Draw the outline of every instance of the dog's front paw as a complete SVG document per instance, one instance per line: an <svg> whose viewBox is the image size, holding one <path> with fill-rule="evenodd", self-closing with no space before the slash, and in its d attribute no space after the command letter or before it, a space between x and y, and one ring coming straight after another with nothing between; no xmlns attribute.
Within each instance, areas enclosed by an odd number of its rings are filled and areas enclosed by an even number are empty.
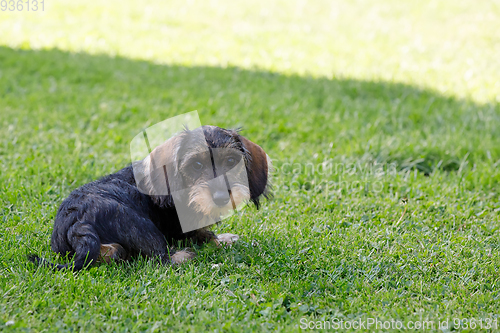
<svg viewBox="0 0 500 333"><path fill-rule="evenodd" d="M171 257L171 260L172 264L180 264L188 261L194 258L196 255L194 252L189 249L183 249L185 250L178 251L174 253Z"/></svg>
<svg viewBox="0 0 500 333"><path fill-rule="evenodd" d="M239 238L239 236L235 234L228 233L224 233L224 234L217 235L216 243L220 244L219 245L223 244L227 245L231 245L236 242Z"/></svg>

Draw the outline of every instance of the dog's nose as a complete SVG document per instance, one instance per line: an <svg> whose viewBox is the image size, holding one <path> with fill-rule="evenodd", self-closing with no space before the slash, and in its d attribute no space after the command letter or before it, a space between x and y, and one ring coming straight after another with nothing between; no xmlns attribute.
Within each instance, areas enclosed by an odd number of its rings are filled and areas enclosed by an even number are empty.
<svg viewBox="0 0 500 333"><path fill-rule="evenodd" d="M214 193L213 193L212 197L215 204L220 207L224 206L228 203L230 199L228 191L227 190L225 191L217 191Z"/></svg>

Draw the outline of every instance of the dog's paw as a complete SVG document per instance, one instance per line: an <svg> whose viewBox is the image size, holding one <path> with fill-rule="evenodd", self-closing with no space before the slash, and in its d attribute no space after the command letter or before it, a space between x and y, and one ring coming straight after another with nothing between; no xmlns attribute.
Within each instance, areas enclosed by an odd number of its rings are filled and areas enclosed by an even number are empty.
<svg viewBox="0 0 500 333"><path fill-rule="evenodd" d="M224 244L227 245L231 245L236 242L239 238L239 236L235 234L225 233L223 234L217 235L216 243L217 243L220 245Z"/></svg>
<svg viewBox="0 0 500 333"><path fill-rule="evenodd" d="M109 244L101 244L100 249L100 253L97 262L103 262L108 264L112 262L111 261L115 260L117 261L122 260L126 260L127 258L127 254L125 250L120 244L116 243L113 243Z"/></svg>
<svg viewBox="0 0 500 333"><path fill-rule="evenodd" d="M171 260L172 264L180 264L188 261L196 257L196 254L189 249L183 249L185 250L178 251L174 253L171 257Z"/></svg>

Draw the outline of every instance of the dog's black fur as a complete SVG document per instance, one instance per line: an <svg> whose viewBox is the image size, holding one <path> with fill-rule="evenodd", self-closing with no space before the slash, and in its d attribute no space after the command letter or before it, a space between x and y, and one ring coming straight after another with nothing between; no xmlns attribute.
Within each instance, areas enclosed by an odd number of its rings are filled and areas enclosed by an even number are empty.
<svg viewBox="0 0 500 333"><path fill-rule="evenodd" d="M132 164L117 172L85 185L75 190L63 201L56 215L51 242L51 249L58 254L74 256L74 263L64 265L53 264L35 255L30 256L31 261L58 269L80 270L97 261L102 252L102 244L118 244L126 251L118 259L127 259L141 255L148 257L155 257L165 264L171 263L172 247L179 240L191 240L198 243L216 239L215 235L206 228L183 233L176 211L169 196L160 198L141 192L137 187ZM241 136L237 131L227 130L213 126L202 126L207 146L212 148L235 147L240 150L245 162L251 201L258 207L260 196L267 196L268 174L267 156L260 147ZM179 142L186 140L185 136Z"/></svg>

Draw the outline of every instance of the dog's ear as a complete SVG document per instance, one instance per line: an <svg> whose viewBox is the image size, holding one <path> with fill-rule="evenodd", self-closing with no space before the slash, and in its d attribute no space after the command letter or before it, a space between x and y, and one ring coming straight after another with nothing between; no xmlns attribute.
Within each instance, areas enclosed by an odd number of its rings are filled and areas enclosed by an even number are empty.
<svg viewBox="0 0 500 333"><path fill-rule="evenodd" d="M261 147L242 136L238 134L239 139L242 144L245 157L247 175L250 192L250 199L259 209L259 197L261 196L268 197L268 174L269 168L267 155Z"/></svg>
<svg viewBox="0 0 500 333"><path fill-rule="evenodd" d="M138 188L144 193L150 196L154 203L162 207L169 207L174 206L173 199L171 193L179 190L183 188L182 179L179 173L178 166L178 154L183 137L181 134L171 138L161 145L155 148L142 162L142 171L144 175L144 179L138 184Z"/></svg>

